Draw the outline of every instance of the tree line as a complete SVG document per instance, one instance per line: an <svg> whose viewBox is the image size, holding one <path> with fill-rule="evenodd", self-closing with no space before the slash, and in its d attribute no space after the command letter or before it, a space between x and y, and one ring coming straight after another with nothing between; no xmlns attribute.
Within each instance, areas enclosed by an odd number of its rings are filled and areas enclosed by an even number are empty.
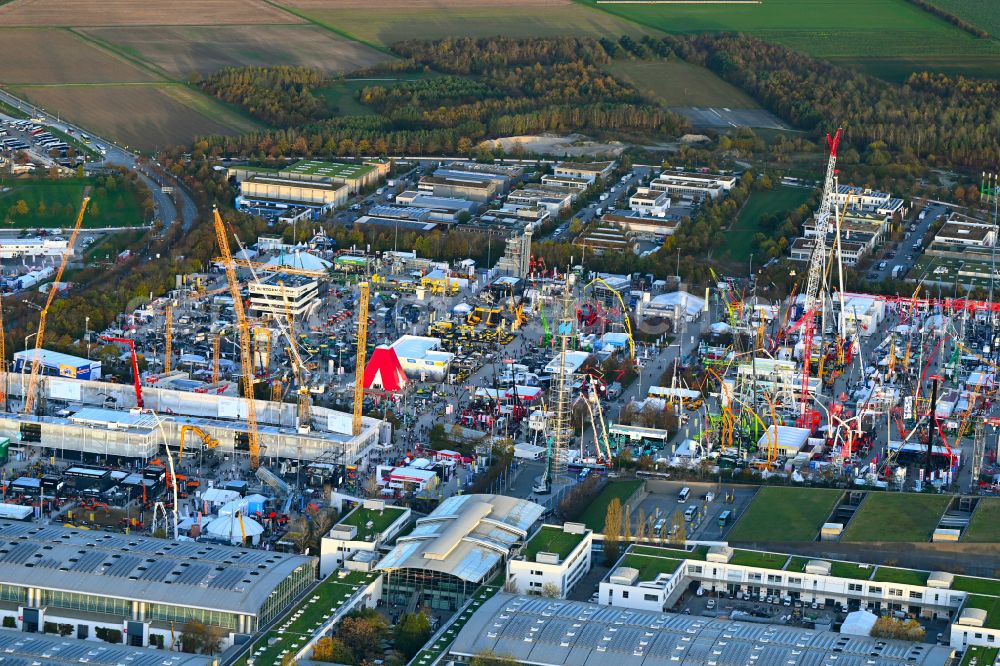
<svg viewBox="0 0 1000 666"><path fill-rule="evenodd" d="M972 35L982 39L991 39L990 33L935 4L926 0L906 0L910 3L931 14Z"/></svg>
<svg viewBox="0 0 1000 666"><path fill-rule="evenodd" d="M496 37L487 39L455 39L406 41L392 47L405 60L385 66L390 70L423 74L418 79L365 87L357 93L358 101L375 111L367 115L337 115L330 107L304 99L322 79L303 68L229 68L205 81L205 89L228 102L239 104L255 115L281 128L235 137L207 137L209 149L257 160L295 155L327 158L347 155L472 153L482 140L506 135L551 131L603 133L609 131L633 131L648 135L676 135L690 128L686 119L646 100L634 87L600 68L611 58L596 40L574 38L518 39Z"/></svg>
<svg viewBox="0 0 1000 666"><path fill-rule="evenodd" d="M857 71L840 67L746 35L663 36L673 52L688 61L705 66L752 96L767 109L795 127L817 135L843 127L845 148L854 147L875 161L886 161L897 155L941 166L994 168L1000 156L1000 116L994 112L999 99L994 85L963 80L948 88L946 78L920 74L903 85L896 85Z"/></svg>
<svg viewBox="0 0 1000 666"><path fill-rule="evenodd" d="M271 125L282 126L298 125L322 117L327 111L326 101L312 93L314 89L329 82L327 77L317 70L305 67L287 66L252 67L227 67L199 82L200 87L209 93L229 103L244 107L250 114Z"/></svg>

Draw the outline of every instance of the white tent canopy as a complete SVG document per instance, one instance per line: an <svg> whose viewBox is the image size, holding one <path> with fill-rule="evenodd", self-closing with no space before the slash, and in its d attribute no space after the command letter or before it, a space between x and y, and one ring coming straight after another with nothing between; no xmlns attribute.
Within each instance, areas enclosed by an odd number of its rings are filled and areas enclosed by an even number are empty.
<svg viewBox="0 0 1000 666"><path fill-rule="evenodd" d="M244 517L242 520L243 524L241 529L239 517L232 515L225 515L211 521L205 528L205 532L214 537L218 538L227 539L234 544L241 544L243 532L253 544L257 544L264 529L258 522L251 518Z"/></svg>
<svg viewBox="0 0 1000 666"><path fill-rule="evenodd" d="M844 634L860 636L869 636L877 620L877 616L869 611L863 610L859 610L848 614L841 628L841 633Z"/></svg>

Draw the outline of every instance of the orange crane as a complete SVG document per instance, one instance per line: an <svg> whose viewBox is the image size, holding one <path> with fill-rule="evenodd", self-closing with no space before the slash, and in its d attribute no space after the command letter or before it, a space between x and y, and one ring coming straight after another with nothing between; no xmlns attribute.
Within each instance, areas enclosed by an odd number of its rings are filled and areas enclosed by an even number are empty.
<svg viewBox="0 0 1000 666"><path fill-rule="evenodd" d="M358 306L358 318L357 345L352 432L354 436L359 435L362 429L362 410L364 394L363 378L366 361L369 294L369 284L362 281L359 285L360 291Z"/></svg>
<svg viewBox="0 0 1000 666"><path fill-rule="evenodd" d="M165 308L165 346L163 370L164 374L169 374L171 370L172 346L172 305L167 304Z"/></svg>
<svg viewBox="0 0 1000 666"><path fill-rule="evenodd" d="M220 380L220 368L221 344L222 334L220 333L213 337L213 356L211 382L216 385Z"/></svg>
<svg viewBox="0 0 1000 666"><path fill-rule="evenodd" d="M217 208L214 208L214 226L220 250L223 256L223 261L237 323L241 355L241 381L247 406L247 417L248 441L251 469L256 470L260 464L260 454L254 388L254 362L251 333L244 309L239 282L236 275L235 264L230 249L224 222Z"/></svg>
<svg viewBox="0 0 1000 666"><path fill-rule="evenodd" d="M33 412L41 367L41 352L43 344L47 314L58 290L58 286L62 279L63 274L68 262L82 223L86 208L90 200L89 187L85 189L83 200L65 251L55 276L52 287L49 291L46 303L40 312L39 323L36 335L35 346L28 383L28 387L24 394L23 414L28 415Z"/></svg>

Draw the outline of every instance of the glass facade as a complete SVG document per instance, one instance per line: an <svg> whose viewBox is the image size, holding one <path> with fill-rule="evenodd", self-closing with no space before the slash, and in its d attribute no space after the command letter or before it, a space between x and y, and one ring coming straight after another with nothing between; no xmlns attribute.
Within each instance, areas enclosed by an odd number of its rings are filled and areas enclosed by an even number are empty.
<svg viewBox="0 0 1000 666"><path fill-rule="evenodd" d="M63 591L43 590L41 592L41 605L90 612L110 614L124 618L131 617L132 604L129 600Z"/></svg>
<svg viewBox="0 0 1000 666"><path fill-rule="evenodd" d="M27 588L15 585L5 584L0 584L0 600L8 601L23 602L27 602Z"/></svg>
<svg viewBox="0 0 1000 666"><path fill-rule="evenodd" d="M238 614L227 612L185 607L156 603L148 603L146 610L146 617L148 621L156 620L178 624L182 624L190 620L195 620L207 625L214 626L233 631L238 629Z"/></svg>
<svg viewBox="0 0 1000 666"><path fill-rule="evenodd" d="M304 565L297 568L288 576L273 590L257 613L259 626L263 626L279 613L316 579L315 565ZM256 629L251 627L251 631Z"/></svg>
<svg viewBox="0 0 1000 666"><path fill-rule="evenodd" d="M425 605L436 610L455 611L479 588L480 584L469 582L449 574L424 569L405 568L385 571L384 596L390 603L407 605L413 597L417 597L416 606ZM488 581L493 572L483 578Z"/></svg>

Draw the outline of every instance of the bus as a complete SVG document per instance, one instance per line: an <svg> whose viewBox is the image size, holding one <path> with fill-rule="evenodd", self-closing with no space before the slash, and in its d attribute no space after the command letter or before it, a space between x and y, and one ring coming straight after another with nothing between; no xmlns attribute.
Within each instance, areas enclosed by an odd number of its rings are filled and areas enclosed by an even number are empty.
<svg viewBox="0 0 1000 666"><path fill-rule="evenodd" d="M608 470L605 466L597 464L570 462L567 466L567 470L569 474L573 474L578 476L581 481L585 477L583 473L600 475L601 476L605 476Z"/></svg>
<svg viewBox="0 0 1000 666"><path fill-rule="evenodd" d="M725 510L719 514L718 519L718 524L720 529L724 529L728 522L731 516L731 510Z"/></svg>
<svg viewBox="0 0 1000 666"><path fill-rule="evenodd" d="M680 503L685 503L690 495L690 487L683 487L680 491L678 495L677 502Z"/></svg>

